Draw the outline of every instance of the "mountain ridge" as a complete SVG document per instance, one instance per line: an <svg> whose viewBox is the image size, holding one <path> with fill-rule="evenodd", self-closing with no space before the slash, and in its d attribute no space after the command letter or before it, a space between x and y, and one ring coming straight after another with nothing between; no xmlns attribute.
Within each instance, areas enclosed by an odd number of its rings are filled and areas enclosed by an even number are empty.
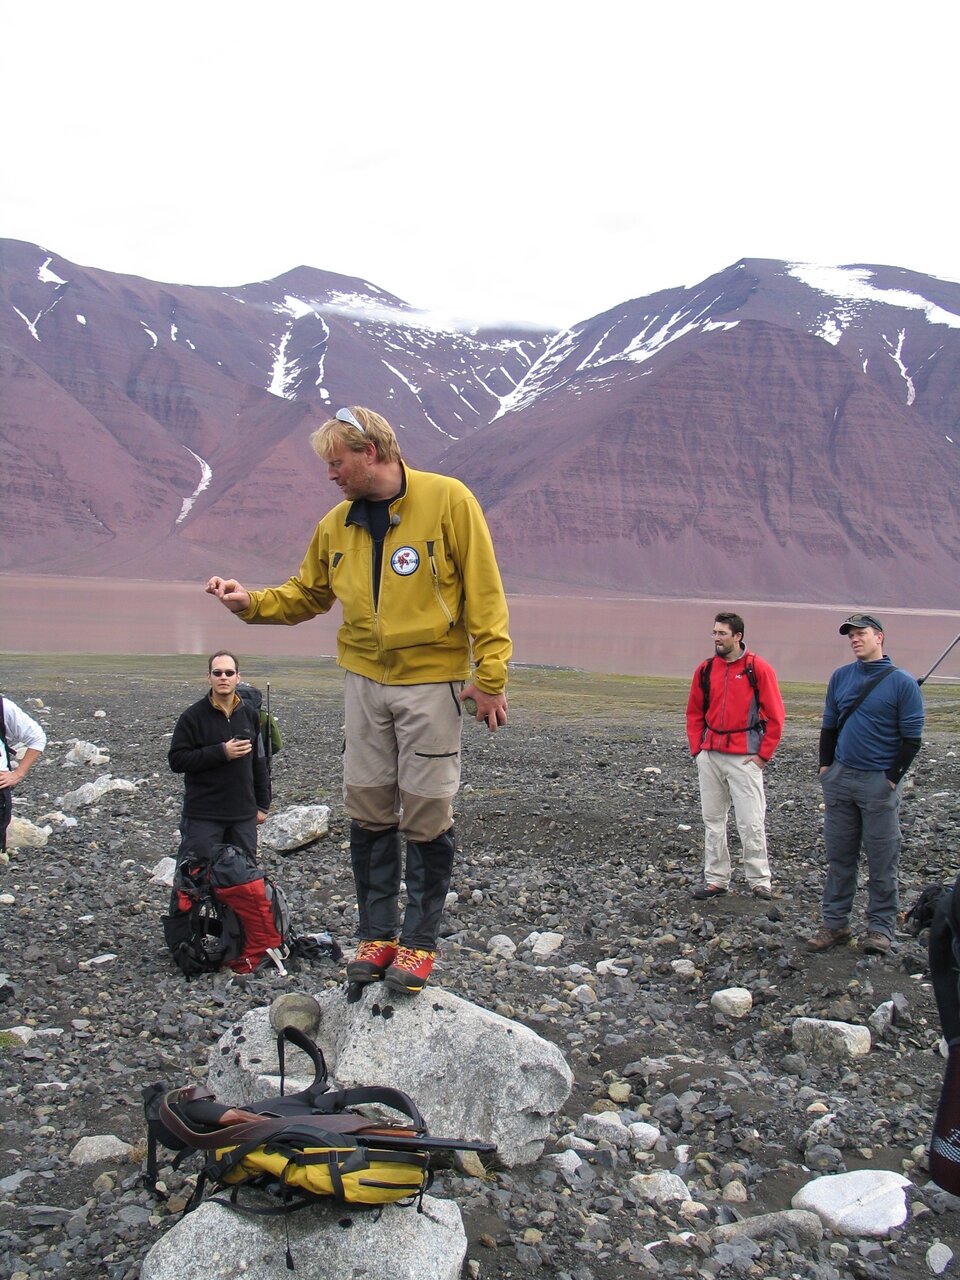
<svg viewBox="0 0 960 1280"><path fill-rule="evenodd" d="M698 283L632 299L559 332L521 324L470 328L419 311L371 282L301 265L271 280L231 286L177 286L77 266L37 245L0 240L0 442L7 485L2 571L190 579L224 567L253 581L278 581L294 571L315 523L339 499L307 445L309 432L342 403L368 403L393 422L410 465L450 471L471 486L486 509L506 582L534 589L783 600L853 599L914 607L952 606L960 533L956 439L960 424L960 285L896 267L824 266L744 258Z"/></svg>

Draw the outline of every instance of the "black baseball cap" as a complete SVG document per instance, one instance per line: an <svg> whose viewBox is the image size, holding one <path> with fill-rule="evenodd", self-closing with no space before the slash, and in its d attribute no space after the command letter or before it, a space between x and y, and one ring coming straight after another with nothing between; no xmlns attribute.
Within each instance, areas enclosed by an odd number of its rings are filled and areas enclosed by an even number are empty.
<svg viewBox="0 0 960 1280"><path fill-rule="evenodd" d="M882 624L875 616L864 613L856 613L846 619L839 629L840 635L847 635L850 630L870 627L880 632L885 630Z"/></svg>

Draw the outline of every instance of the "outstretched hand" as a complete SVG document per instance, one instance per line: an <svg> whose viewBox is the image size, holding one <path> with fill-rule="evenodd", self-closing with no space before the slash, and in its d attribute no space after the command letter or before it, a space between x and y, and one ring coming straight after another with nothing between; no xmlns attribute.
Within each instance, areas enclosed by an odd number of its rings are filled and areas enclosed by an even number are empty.
<svg viewBox="0 0 960 1280"><path fill-rule="evenodd" d="M210 594L215 595L228 610L234 613L238 613L249 608L251 602L249 593L237 580L230 578L225 579L215 575L206 584L205 591Z"/></svg>
<svg viewBox="0 0 960 1280"><path fill-rule="evenodd" d="M487 693L472 683L461 691L460 696L461 705L471 698L476 706L475 720L479 723L486 723L489 731L494 732L507 723L507 700L504 693L496 694Z"/></svg>

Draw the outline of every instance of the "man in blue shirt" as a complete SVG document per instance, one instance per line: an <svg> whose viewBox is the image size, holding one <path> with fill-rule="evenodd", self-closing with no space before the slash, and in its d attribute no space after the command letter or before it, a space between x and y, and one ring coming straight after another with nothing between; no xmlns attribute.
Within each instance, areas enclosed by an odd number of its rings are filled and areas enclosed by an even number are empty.
<svg viewBox="0 0 960 1280"><path fill-rule="evenodd" d="M895 666L883 652L884 630L876 616L860 613L850 616L838 630L849 638L855 661L836 670L829 680L820 736L819 771L825 806L824 839L828 866L822 904L823 924L806 944L811 951L820 952L850 940L849 920L857 883L858 864L861 845L866 855L868 871L867 930L861 944L866 953L885 954L894 940L898 903L898 870L901 836L898 817L903 777L920 748L924 717L923 701L916 679Z"/></svg>

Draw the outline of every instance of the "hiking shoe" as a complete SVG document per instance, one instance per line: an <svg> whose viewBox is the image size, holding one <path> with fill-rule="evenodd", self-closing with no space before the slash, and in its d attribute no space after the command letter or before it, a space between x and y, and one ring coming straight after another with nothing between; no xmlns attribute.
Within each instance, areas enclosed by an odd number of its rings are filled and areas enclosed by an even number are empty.
<svg viewBox="0 0 960 1280"><path fill-rule="evenodd" d="M773 894L771 888L760 885L752 886L751 892L753 897L766 901L772 900Z"/></svg>
<svg viewBox="0 0 960 1280"><path fill-rule="evenodd" d="M413 949L400 945L395 960L386 971L386 983L392 990L417 993L425 986L433 967L437 954L435 950Z"/></svg>
<svg viewBox="0 0 960 1280"><path fill-rule="evenodd" d="M710 884L704 884L696 889L693 894L693 898L697 900L703 900L724 895L728 892L726 887Z"/></svg>
<svg viewBox="0 0 960 1280"><path fill-rule="evenodd" d="M347 963L346 972L348 982L365 984L382 980L398 953L398 940L364 940L359 943L355 958Z"/></svg>
<svg viewBox="0 0 960 1280"><path fill-rule="evenodd" d="M821 952L838 945L846 944L851 939L850 929L844 927L833 929L823 925L807 940L807 949L814 952Z"/></svg>
<svg viewBox="0 0 960 1280"><path fill-rule="evenodd" d="M862 938L861 945L863 951L868 954L879 955L883 955L889 952L892 944L891 939L884 935L874 931L870 931Z"/></svg>

